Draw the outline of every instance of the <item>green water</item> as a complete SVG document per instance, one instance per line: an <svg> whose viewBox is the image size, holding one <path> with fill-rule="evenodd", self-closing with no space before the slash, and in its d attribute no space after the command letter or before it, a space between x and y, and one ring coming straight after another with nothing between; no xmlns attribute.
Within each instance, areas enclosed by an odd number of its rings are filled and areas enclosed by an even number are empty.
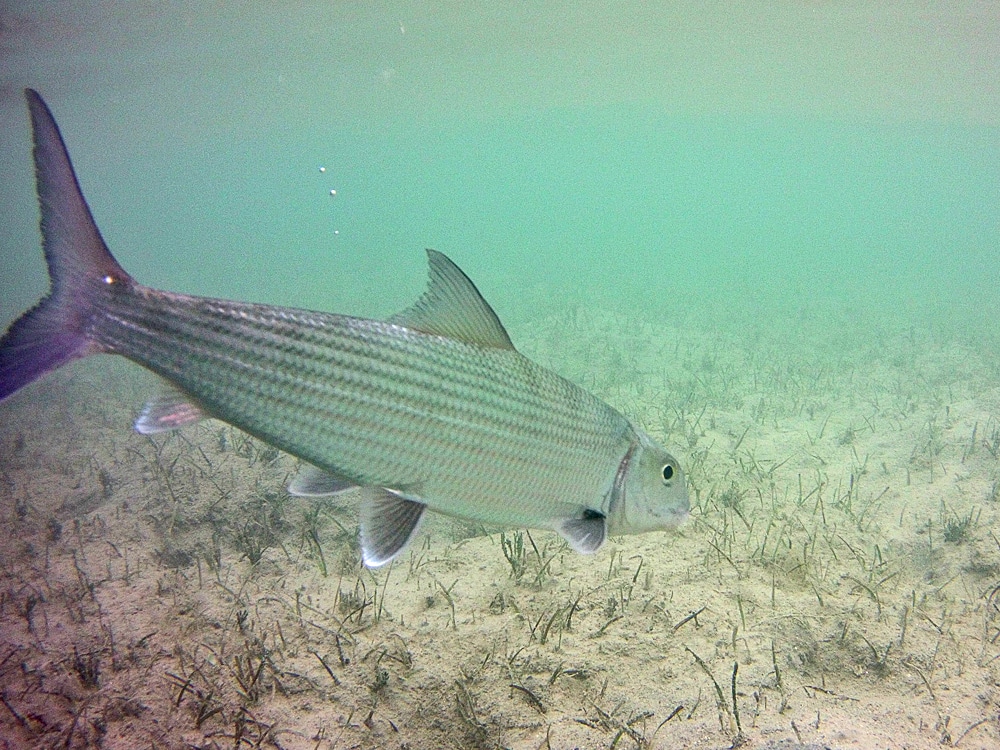
<svg viewBox="0 0 1000 750"><path fill-rule="evenodd" d="M680 460L691 484L692 516L679 531L614 539L593 558L570 554L549 531L495 533L434 517L397 567L363 570L356 546L355 506L290 498L282 489L296 462L215 421L150 439L128 429L155 382L131 364L97 357L61 371L0 405L0 537L0 638L2 642L0 731L25 745L226 747L245 729L265 746L274 728L283 747L733 747L741 735L761 748L778 739L834 747L996 747L1000 650L1000 340L1000 14L990 4L750 3L278 3L53 2L0 3L0 321L13 320L45 291L23 87L39 89L59 122L85 193L112 252L140 282L174 291L381 317L408 306L425 286L425 246L447 253L474 280L526 355L591 390L660 438Z"/></svg>
<svg viewBox="0 0 1000 750"><path fill-rule="evenodd" d="M946 74L921 59L922 38L904 18L888 53L917 68L876 84L855 71L823 70L828 61L789 42L754 52L752 81L745 57L694 49L705 34L692 10L625 19L620 38L599 32L597 15L522 10L513 18L474 5L465 12L390 6L340 9L303 4L254 16L227 5L208 13L195 4L137 10L100 3L13 6L3 20L3 200L9 218L0 234L4 265L2 316L9 319L44 287L33 233L34 211L22 86L31 85L46 95L60 123L100 226L127 268L146 283L193 292L369 314L386 314L406 303L422 286L424 245L446 251L472 275L506 318L530 313L525 304L567 296L655 315L769 315L820 303L854 309L864 314L965 315L977 320L996 312L1000 261L1000 135L990 79L939 81ZM827 41L835 58L848 39L873 56L880 40L853 37L834 15L802 33ZM702 18L724 45L740 36L721 13ZM778 35L780 16L748 13L754 29ZM529 29L558 19L562 33ZM786 23L802 14L793 6L784 10ZM790 84L816 88L791 97ZM757 68L770 60L776 67L766 76Z"/></svg>

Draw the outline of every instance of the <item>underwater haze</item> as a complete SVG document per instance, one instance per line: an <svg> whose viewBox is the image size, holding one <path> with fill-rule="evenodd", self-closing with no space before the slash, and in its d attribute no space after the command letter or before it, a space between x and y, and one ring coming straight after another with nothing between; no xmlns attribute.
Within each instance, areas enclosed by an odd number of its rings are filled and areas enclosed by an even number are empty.
<svg viewBox="0 0 1000 750"><path fill-rule="evenodd" d="M130 431L135 414L160 386L139 367L107 357L77 363L0 404L0 527L11 542L0 551L0 745L7 747L680 747L996 747L1000 741L1000 115L1000 10L990 3L554 3L112 2L51 0L0 5L0 315L6 326L46 291L24 87L37 89L53 109L98 226L116 258L140 283L173 291L381 318L409 306L425 286L427 246L448 254L479 287L522 352L624 411L678 457L691 483L692 518L678 531L616 538L595 556L577 556L552 533L436 521L395 565L372 572L359 565L356 505L286 496L295 461L217 421L151 438Z"/></svg>
<svg viewBox="0 0 1000 750"><path fill-rule="evenodd" d="M81 2L12 5L2 20L4 205L13 213L2 236L7 289L2 313L11 318L41 291L23 89L30 84L51 102L70 145L86 194L110 245L142 282L166 288L368 314L393 311L421 287L424 245L448 251L488 290L530 282L656 315L691 308L795 307L819 299L880 314L912 306L917 315L960 301L994 304L999 182L996 14L977 4L933 12L767 4L738 11L679 5L670 10L560 6L514 9L290 3L252 12L237 4L172 3L168 6ZM493 293L495 305L516 315L524 300Z"/></svg>

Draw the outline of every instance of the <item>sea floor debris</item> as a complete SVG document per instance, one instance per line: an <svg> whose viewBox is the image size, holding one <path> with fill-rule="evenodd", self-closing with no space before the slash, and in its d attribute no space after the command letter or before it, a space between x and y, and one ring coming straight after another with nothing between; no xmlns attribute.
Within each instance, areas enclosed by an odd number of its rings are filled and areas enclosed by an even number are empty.
<svg viewBox="0 0 1000 750"><path fill-rule="evenodd" d="M373 572L360 566L352 503L290 498L281 490L295 462L227 426L210 422L176 433L147 437L129 431L132 418L154 384L136 368L106 359L77 364L4 404L0 435L1 523L8 542L0 547L0 733L5 747L483 747L759 747L989 747L1000 741L1000 508L999 504L1000 352L953 335L803 329L792 342L762 330L676 328L668 337L647 322L579 309L556 313L511 332L528 353L597 392L677 450L692 482L692 519L677 532L614 539L596 556L575 555L553 534L439 520L394 564Z"/></svg>

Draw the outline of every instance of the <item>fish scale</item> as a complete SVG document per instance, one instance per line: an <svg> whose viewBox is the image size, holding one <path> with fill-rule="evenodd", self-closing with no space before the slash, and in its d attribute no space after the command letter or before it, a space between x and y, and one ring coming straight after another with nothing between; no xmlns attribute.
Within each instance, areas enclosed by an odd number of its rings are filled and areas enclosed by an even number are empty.
<svg viewBox="0 0 1000 750"><path fill-rule="evenodd" d="M408 545L427 509L481 522L554 529L580 552L596 552L611 533L634 533L677 526L689 510L685 479L676 459L609 405L517 352L498 318L466 275L444 255L428 249L430 275L426 291L410 308L384 321L282 307L190 296L143 287L122 269L104 243L82 195L58 128L42 98L28 89L44 250L52 286L49 295L13 323L0 341L0 400L71 360L97 353L119 353L163 377L176 390L147 403L135 427L147 433L179 428L205 417L219 418L309 463L288 489L304 496L333 494L354 486L362 489L360 528L364 562L378 566L392 560Z"/></svg>
<svg viewBox="0 0 1000 750"><path fill-rule="evenodd" d="M91 321L91 336L106 349L125 356L171 381L211 413L290 453L359 483L395 487L417 486L429 496L443 499L437 509L462 516L463 503L504 504L515 513L507 522L532 526L583 508L589 499L583 488L611 484L617 461L628 447L632 430L624 417L594 397L515 352L480 348L380 322L322 313L304 316L290 309L229 305L225 314L205 315L205 300L126 286L106 291L102 315ZM520 456L528 456L536 477L529 483L510 466ZM428 472L427 466L454 470Z"/></svg>

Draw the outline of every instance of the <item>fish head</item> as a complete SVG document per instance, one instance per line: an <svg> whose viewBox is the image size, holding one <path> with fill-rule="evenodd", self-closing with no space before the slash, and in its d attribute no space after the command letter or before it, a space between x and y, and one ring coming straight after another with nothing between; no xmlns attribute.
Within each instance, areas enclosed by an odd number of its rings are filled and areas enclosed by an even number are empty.
<svg viewBox="0 0 1000 750"><path fill-rule="evenodd" d="M685 476L678 461L658 443L641 431L637 430L638 440L623 461L627 462L618 495L618 508L612 511L613 533L637 533L679 526L687 517L690 507Z"/></svg>

